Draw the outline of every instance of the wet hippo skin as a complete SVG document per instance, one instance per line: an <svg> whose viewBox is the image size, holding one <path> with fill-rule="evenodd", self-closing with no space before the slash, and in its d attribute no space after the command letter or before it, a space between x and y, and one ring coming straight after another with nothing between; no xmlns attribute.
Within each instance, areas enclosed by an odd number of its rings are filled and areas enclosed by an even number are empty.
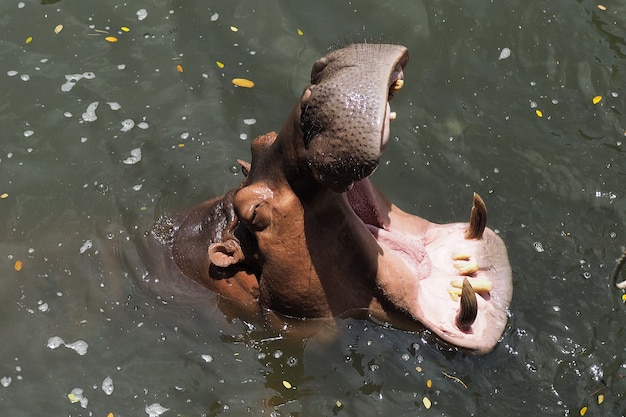
<svg viewBox="0 0 626 417"><path fill-rule="evenodd" d="M170 231L167 240L172 259L184 275L250 311L270 311L286 316L306 318L334 317L353 311L366 311L376 318L401 327L411 323L424 325L445 342L480 353L487 353L495 347L507 324L507 310L512 294L512 277L505 245L493 231L486 227L486 208L479 196L475 195L469 223L436 224L402 211L385 197L369 180L388 142L390 124L396 116L388 103L404 84L404 67L408 61L407 49L398 45L355 44L329 53L313 65L311 80L278 134L272 133L260 136L253 141L251 163L240 162L246 177L240 187L185 212Z"/></svg>

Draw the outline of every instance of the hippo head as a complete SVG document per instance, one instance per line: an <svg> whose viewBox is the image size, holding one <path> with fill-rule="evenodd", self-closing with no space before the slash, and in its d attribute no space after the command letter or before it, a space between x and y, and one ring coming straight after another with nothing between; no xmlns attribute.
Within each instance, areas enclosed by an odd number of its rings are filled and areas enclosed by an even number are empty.
<svg viewBox="0 0 626 417"><path fill-rule="evenodd" d="M388 102L404 83L403 69L408 60L407 50L402 46L359 44L331 52L314 64L311 80L278 135L272 133L258 137L252 143L252 164L243 163L246 178L240 188L189 211L179 224L173 243L174 259L184 273L227 297L289 316L302 317L334 317L352 311L365 311L399 326L421 323L447 342L482 353L492 350L503 333L512 290L511 273L505 246L500 238L486 226L486 209L480 197L476 196L470 222L439 225L402 211L373 186L368 177L375 169L389 137L389 126L395 117Z"/></svg>

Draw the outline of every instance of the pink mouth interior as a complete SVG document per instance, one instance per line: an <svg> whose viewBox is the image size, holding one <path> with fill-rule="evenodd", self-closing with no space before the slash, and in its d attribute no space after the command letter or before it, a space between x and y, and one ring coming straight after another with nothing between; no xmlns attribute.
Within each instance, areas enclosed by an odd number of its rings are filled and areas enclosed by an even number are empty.
<svg viewBox="0 0 626 417"><path fill-rule="evenodd" d="M422 279L430 276L431 263L426 252L424 238L403 231L411 228L405 227L400 224L395 224L392 228L387 213L382 213L383 206L378 201L378 195L368 178L367 178L356 183L346 194L349 203L354 212L363 222L365 226L381 246L394 252L404 260L406 265L412 269L416 277Z"/></svg>

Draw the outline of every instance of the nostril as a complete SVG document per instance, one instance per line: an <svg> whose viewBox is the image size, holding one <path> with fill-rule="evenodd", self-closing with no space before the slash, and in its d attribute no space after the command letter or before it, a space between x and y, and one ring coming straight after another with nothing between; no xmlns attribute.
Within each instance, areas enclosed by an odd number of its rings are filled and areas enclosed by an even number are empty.
<svg viewBox="0 0 626 417"><path fill-rule="evenodd" d="M322 57L314 63L311 73L311 83L313 84L317 84L321 78L321 74L328 64L329 60L325 57Z"/></svg>

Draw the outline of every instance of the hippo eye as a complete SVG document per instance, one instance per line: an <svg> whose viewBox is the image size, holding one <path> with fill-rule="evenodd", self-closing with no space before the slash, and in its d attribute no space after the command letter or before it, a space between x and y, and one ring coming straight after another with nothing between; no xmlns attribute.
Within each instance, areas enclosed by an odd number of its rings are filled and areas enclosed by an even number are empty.
<svg viewBox="0 0 626 417"><path fill-rule="evenodd" d="M255 230L258 231L265 229L269 224L269 220L267 215L267 211L268 207L265 202L260 202L262 203L257 204L252 208L252 212L248 221L250 227Z"/></svg>

